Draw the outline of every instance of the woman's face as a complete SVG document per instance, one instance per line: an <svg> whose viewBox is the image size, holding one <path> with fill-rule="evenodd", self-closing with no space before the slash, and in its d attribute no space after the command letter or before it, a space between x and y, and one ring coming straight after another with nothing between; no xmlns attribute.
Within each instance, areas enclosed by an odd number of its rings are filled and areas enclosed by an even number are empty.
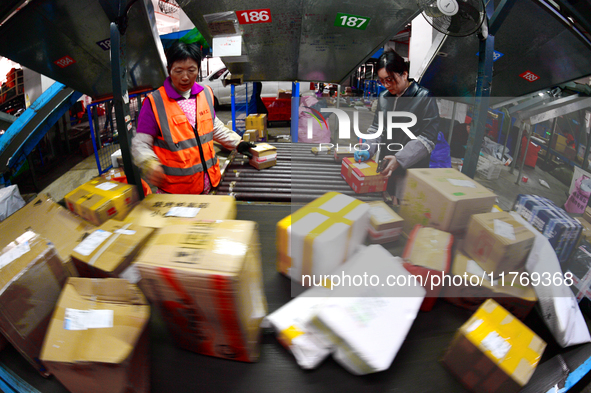
<svg viewBox="0 0 591 393"><path fill-rule="evenodd" d="M184 92L190 89L194 84L198 75L199 69L199 65L195 60L188 58L188 59L176 61L173 63L170 69L170 76L173 84L176 89L180 92Z"/></svg>
<svg viewBox="0 0 591 393"><path fill-rule="evenodd" d="M408 82L407 78L408 74L406 71L401 75L396 73L389 75L385 67L378 71L379 82L393 95L398 95L402 93L408 86Z"/></svg>

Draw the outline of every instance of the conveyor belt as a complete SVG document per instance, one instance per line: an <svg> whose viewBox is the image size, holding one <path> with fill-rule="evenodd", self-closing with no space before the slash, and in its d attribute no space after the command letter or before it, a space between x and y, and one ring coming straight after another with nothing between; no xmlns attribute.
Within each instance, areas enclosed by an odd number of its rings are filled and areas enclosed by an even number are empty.
<svg viewBox="0 0 591 393"><path fill-rule="evenodd" d="M246 157L239 155L231 157L230 162L225 169L222 180L216 190L216 194L233 195L238 201L296 202L309 202L330 191L334 191L349 195L364 201L383 200L384 194L378 193L356 194L341 176L341 161L335 161L332 155L314 155L311 151L311 147L318 147L318 144L290 143L271 143L277 150L277 165L263 170L258 170L250 165Z"/></svg>

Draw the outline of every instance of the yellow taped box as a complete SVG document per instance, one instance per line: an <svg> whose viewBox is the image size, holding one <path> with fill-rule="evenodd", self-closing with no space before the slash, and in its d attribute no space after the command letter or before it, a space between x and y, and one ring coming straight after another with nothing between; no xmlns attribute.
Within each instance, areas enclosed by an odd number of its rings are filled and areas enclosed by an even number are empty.
<svg viewBox="0 0 591 393"><path fill-rule="evenodd" d="M277 148L267 143L261 143L256 145L256 147L248 149L252 155L249 161L250 165L258 169L264 169L276 165L277 161Z"/></svg>
<svg viewBox="0 0 591 393"><path fill-rule="evenodd" d="M267 130L267 115L265 114L251 114L246 117L246 122L245 126L246 130Z"/></svg>
<svg viewBox="0 0 591 393"><path fill-rule="evenodd" d="M103 223L109 219L123 220L128 213L139 200L139 198L136 186L108 180L98 177L80 186L69 193L64 197L67 208L77 214L89 222L97 226Z"/></svg>
<svg viewBox="0 0 591 393"><path fill-rule="evenodd" d="M369 205L349 196L335 192L329 192L300 209L293 214L281 220L277 225L277 270L286 275L296 282L302 282L302 275L319 275L328 274L350 257L364 240L366 236L369 219Z"/></svg>
<svg viewBox="0 0 591 393"><path fill-rule="evenodd" d="M374 201L369 203L370 207L370 219L368 229L370 243L383 243L397 241L402 231L404 220L396 213L383 201Z"/></svg>
<svg viewBox="0 0 591 393"><path fill-rule="evenodd" d="M346 157L342 159L341 171L341 175L356 193L360 193L381 192L386 190L389 178L377 172L378 165L375 161L370 160L360 163L356 163L353 157Z"/></svg>
<svg viewBox="0 0 591 393"><path fill-rule="evenodd" d="M160 194L149 194L142 201L133 208L124 221L147 227L159 228L167 225L184 224L204 220L222 220L226 219L231 220L236 218L236 202L234 196L214 195Z"/></svg>
<svg viewBox="0 0 591 393"><path fill-rule="evenodd" d="M491 212L493 213L476 214L471 217L463 244L463 251L476 261L483 268L486 273L493 273L494 278L501 273L508 275L514 272L520 272L524 270L526 261L535 239L534 233L517 221L508 212Z"/></svg>
<svg viewBox="0 0 591 393"><path fill-rule="evenodd" d="M72 253L72 260L80 276L91 278L119 277L126 270L153 233L155 229L134 224L115 220L109 220L100 226L76 246Z"/></svg>
<svg viewBox="0 0 591 393"><path fill-rule="evenodd" d="M133 392L146 393L150 391L149 357L149 335L148 324L150 317L150 307L146 299L137 286L123 279L111 278L102 279L70 278L65 285L53 314L40 357L43 363L68 390L73 393Z"/></svg>
<svg viewBox="0 0 591 393"><path fill-rule="evenodd" d="M416 224L432 227L456 235L466 230L471 215L490 212L495 202L496 195L472 179L454 169L448 168L418 168L407 170L407 176L405 189L400 208L399 215L405 220L403 233L409 234Z"/></svg>
<svg viewBox="0 0 591 393"><path fill-rule="evenodd" d="M513 275L506 277L503 281L497 280L490 281L490 276L472 259L460 251L456 251L452 267L452 285L446 286L442 297L453 304L474 311L488 298L492 298L519 319L524 320L537 302L538 298L532 286L521 286L519 278L515 279Z"/></svg>
<svg viewBox="0 0 591 393"><path fill-rule="evenodd" d="M444 365L472 392L504 393L518 392L527 383L534 372L547 344L525 325L492 299L488 299L457 332L442 360Z"/></svg>
<svg viewBox="0 0 591 393"><path fill-rule="evenodd" d="M39 360L39 356L52 313L64 285L70 273L57 251L49 241L28 230L9 244L0 254L0 331L17 350L23 355L26 360L44 376L48 377L49 373Z"/></svg>
<svg viewBox="0 0 591 393"><path fill-rule="evenodd" d="M140 286L150 301L159 307L174 341L182 348L207 355L246 362L256 361L259 355L260 323L268 311L262 285L261 251L256 223L248 221L219 221L167 226L156 232L134 263L141 275Z"/></svg>

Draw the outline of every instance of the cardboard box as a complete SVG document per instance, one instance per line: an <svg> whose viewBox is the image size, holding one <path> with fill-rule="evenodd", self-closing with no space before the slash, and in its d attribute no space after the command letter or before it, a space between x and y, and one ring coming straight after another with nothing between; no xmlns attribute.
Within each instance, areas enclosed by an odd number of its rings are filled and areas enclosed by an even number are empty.
<svg viewBox="0 0 591 393"><path fill-rule="evenodd" d="M333 150L334 159L337 161L342 161L343 159L348 157L353 158L354 156L354 150L353 150L349 147L337 147L337 148Z"/></svg>
<svg viewBox="0 0 591 393"><path fill-rule="evenodd" d="M452 265L452 285L446 286L441 296L451 303L464 308L474 311L488 298L492 298L519 319L524 320L537 302L538 298L532 286L521 286L519 278L513 275L505 276L503 280L496 280L490 281L490 275L480 267L478 263L460 251L457 251Z"/></svg>
<svg viewBox="0 0 591 393"><path fill-rule="evenodd" d="M577 218L575 218L581 225L582 228L581 233L577 245L577 248L583 240L585 240L589 242L591 242L591 223L585 220L581 217Z"/></svg>
<svg viewBox="0 0 591 393"><path fill-rule="evenodd" d="M432 169L407 169L407 176L406 185L400 208L399 214L405 221L403 232L409 234L416 224L427 226L455 234L462 233L467 228L470 215L490 212L495 202L496 197L494 193L460 172L451 168L434 168Z"/></svg>
<svg viewBox="0 0 591 393"><path fill-rule="evenodd" d="M244 134L243 135L243 140L249 142L256 142L258 137L258 130L246 130Z"/></svg>
<svg viewBox="0 0 591 393"><path fill-rule="evenodd" d="M154 228L144 227L134 224L113 220L109 220L100 226L76 246L72 253L72 260L80 276L92 278L119 277L130 265L154 231Z"/></svg>
<svg viewBox="0 0 591 393"><path fill-rule="evenodd" d="M266 143L258 143L255 148L250 148L250 152L253 156L249 161L250 165L258 169L264 169L276 165L277 161L277 149L276 147Z"/></svg>
<svg viewBox="0 0 591 393"><path fill-rule="evenodd" d="M292 94L291 91L286 91L280 90L279 89L277 98L280 99L290 99L292 98Z"/></svg>
<svg viewBox="0 0 591 393"><path fill-rule="evenodd" d="M516 272L522 272L525 267L525 262L533 245L536 235L506 212L490 212L492 213L476 214L471 217L463 246L464 252L472 258L488 273L493 273L494 277L502 273L506 275Z"/></svg>
<svg viewBox="0 0 591 393"><path fill-rule="evenodd" d="M107 180L112 180L113 178L122 177L126 176L123 167L117 167L109 169L107 172L105 172L100 176Z"/></svg>
<svg viewBox="0 0 591 393"><path fill-rule="evenodd" d="M562 153L565 151L567 144L567 138L562 135L558 134L554 134L554 135L551 142L551 148L560 153Z"/></svg>
<svg viewBox="0 0 591 393"><path fill-rule="evenodd" d="M427 293L425 298L421 305L421 311L430 311L435 303L442 289L442 284L437 285L430 277L435 275L441 277L444 275L448 275L451 269L451 255L454 239L451 234L433 228L423 227L417 224L411 233L405 247L402 257L405 262L403 266L410 273L414 275L420 275Z"/></svg>
<svg viewBox="0 0 591 393"><path fill-rule="evenodd" d="M383 243L397 241L402 231L404 220L396 213L383 201L375 201L369 203L370 207L370 217L368 229L370 243Z"/></svg>
<svg viewBox="0 0 591 393"><path fill-rule="evenodd" d="M51 241L56 249L62 260L68 261L73 249L87 232L92 231L95 227L56 203L46 194L41 194L34 199L22 208L9 217L0 224L0 249L3 248L14 239L15 234L20 234L30 230ZM75 271L71 265L72 273Z"/></svg>
<svg viewBox="0 0 591 393"><path fill-rule="evenodd" d="M332 147L325 147L319 146L321 147L313 147L311 148L311 152L316 155L327 155L332 153Z"/></svg>
<svg viewBox="0 0 591 393"><path fill-rule="evenodd" d="M191 195L183 194L179 195L173 194L149 194L129 213L124 222L130 222L141 226L158 228L169 225L187 223L204 220L219 220L226 219L231 220L236 218L236 202L234 197L221 195Z"/></svg>
<svg viewBox="0 0 591 393"><path fill-rule="evenodd" d="M335 192L330 192L315 200L278 222L276 239L278 255L277 262L277 270L286 275L296 282L301 282L302 275L320 275L329 273L352 256L358 246L364 241L369 221L369 205L349 196Z"/></svg>
<svg viewBox="0 0 591 393"><path fill-rule="evenodd" d="M489 298L457 332L443 359L444 364L471 392L504 393L518 392L529 380L539 362L547 344L525 325L493 300Z"/></svg>
<svg viewBox="0 0 591 393"><path fill-rule="evenodd" d="M381 174L377 173L377 163L372 160L365 161L361 163L356 163L353 157L346 157L342 159L341 171L341 175L356 193L360 193L381 192L386 190L389 178Z"/></svg>
<svg viewBox="0 0 591 393"><path fill-rule="evenodd" d="M583 219L587 221L587 222L591 222L591 207L587 206L583 214Z"/></svg>
<svg viewBox="0 0 591 393"><path fill-rule="evenodd" d="M120 159L122 159L122 154L121 149L120 149L111 154L111 159L112 167L114 168L116 168L120 167L119 162Z"/></svg>
<svg viewBox="0 0 591 393"><path fill-rule="evenodd" d="M44 376L48 376L49 372L38 359L51 316L63 286L70 274L68 269L52 244L45 239L29 231L24 233L6 247L0 255L0 329L2 333L15 348Z"/></svg>
<svg viewBox="0 0 591 393"><path fill-rule="evenodd" d="M138 192L135 186L108 180L98 177L74 189L64 197L68 209L82 217L89 222L97 226L103 223L109 219L123 220L133 207L139 200Z"/></svg>
<svg viewBox="0 0 591 393"><path fill-rule="evenodd" d="M174 340L180 347L206 355L248 362L257 361L259 354L260 323L267 310L262 284L262 277L260 247L256 223L247 221L219 221L213 222L199 222L182 225L173 225L162 228L153 236L134 263L142 277L141 286L149 300L159 307Z"/></svg>
<svg viewBox="0 0 591 393"><path fill-rule="evenodd" d="M251 114L246 117L246 130L267 130L267 114Z"/></svg>
<svg viewBox="0 0 591 393"><path fill-rule="evenodd" d="M49 326L41 354L41 361L70 392L99 393L150 392L149 358L149 337L148 324L150 317L150 306L137 286L122 279L110 278L104 279L70 278L64 287Z"/></svg>

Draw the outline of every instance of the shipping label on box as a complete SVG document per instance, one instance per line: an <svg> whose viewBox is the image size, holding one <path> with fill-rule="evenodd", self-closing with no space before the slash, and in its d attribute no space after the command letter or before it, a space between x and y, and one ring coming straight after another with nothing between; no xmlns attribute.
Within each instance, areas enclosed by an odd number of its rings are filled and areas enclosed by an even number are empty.
<svg viewBox="0 0 591 393"><path fill-rule="evenodd" d="M507 393L518 392L528 382L539 362L547 344L525 325L493 300L489 298L459 330L443 358L443 362L452 373L471 391L484 391L494 393Z"/></svg>
<svg viewBox="0 0 591 393"><path fill-rule="evenodd" d="M531 285L521 286L519 280L513 280L513 275L508 279L490 281L491 277L478 263L460 251L455 255L452 267L452 276L457 277L451 281L456 284L445 287L442 296L448 301L458 306L474 311L487 299L492 298L519 319L524 320L537 302L537 297L535 291ZM456 279L460 276L461 280Z"/></svg>
<svg viewBox="0 0 591 393"><path fill-rule="evenodd" d="M296 282L301 282L302 275L314 275L327 274L348 259L365 239L369 217L369 205L349 196L335 192L329 192L280 221L277 225L277 249L278 253L277 270L286 275Z"/></svg>
<svg viewBox="0 0 591 393"><path fill-rule="evenodd" d="M397 240L401 233L404 220L397 214L383 201L375 201L369 203L370 207L370 220L368 228L369 238L372 243L379 243L392 242Z"/></svg>
<svg viewBox="0 0 591 393"><path fill-rule="evenodd" d="M138 192L135 186L107 180L99 177L92 180L80 186L66 195L64 198L68 209L95 225L99 225L110 219L123 220L128 213L139 200Z"/></svg>
<svg viewBox="0 0 591 393"><path fill-rule="evenodd" d="M377 172L377 162L370 160L360 163L356 163L353 157L346 157L342 159L341 175L356 193L360 193L381 192L386 190L389 178Z"/></svg>
<svg viewBox="0 0 591 393"><path fill-rule="evenodd" d="M220 220L227 219L231 220L236 218L236 199L232 196L217 195L159 194L150 194L145 197L128 215L124 221L147 227L159 228L167 225L187 223L204 220Z"/></svg>
<svg viewBox="0 0 591 393"><path fill-rule="evenodd" d="M24 233L6 247L0 255L0 327L1 332L12 344L42 375L46 376L50 373L39 360L39 356L52 313L66 279L70 276L70 272L51 243L31 231Z"/></svg>
<svg viewBox="0 0 591 393"><path fill-rule="evenodd" d="M53 314L40 358L61 383L71 392L99 393L106 392L137 392L146 393L150 391L148 324L150 317L150 307L146 299L137 286L123 279L111 278L102 279L70 278L65 285Z"/></svg>
<svg viewBox="0 0 591 393"><path fill-rule="evenodd" d="M169 225L157 231L137 258L135 264L142 277L141 288L149 299L159 307L174 340L180 347L207 355L248 362L255 361L259 355L260 322L266 314L267 307L262 285L262 272L258 234L255 222L219 220L215 222L197 222L181 225Z"/></svg>
<svg viewBox="0 0 591 393"><path fill-rule="evenodd" d="M100 226L80 242L74 249L72 253L72 260L79 274L84 277L100 278L109 277L118 278L128 267L153 233L155 228L143 227L130 223L113 220L109 220Z"/></svg>
<svg viewBox="0 0 591 393"><path fill-rule="evenodd" d="M432 227L444 231L454 233L461 233L467 228L470 216L476 214L490 212L495 202L495 194L465 175L451 168L443 168L421 169L407 169L407 176L406 185L399 213L405 221L403 233L409 234L416 224Z"/></svg>
<svg viewBox="0 0 591 393"><path fill-rule="evenodd" d="M473 215L470 220L463 247L466 254L470 256L488 273L492 273L495 277L502 273L506 275L511 273L524 271L525 262L534 243L535 235L527 228L519 223L508 212L493 212Z"/></svg>

